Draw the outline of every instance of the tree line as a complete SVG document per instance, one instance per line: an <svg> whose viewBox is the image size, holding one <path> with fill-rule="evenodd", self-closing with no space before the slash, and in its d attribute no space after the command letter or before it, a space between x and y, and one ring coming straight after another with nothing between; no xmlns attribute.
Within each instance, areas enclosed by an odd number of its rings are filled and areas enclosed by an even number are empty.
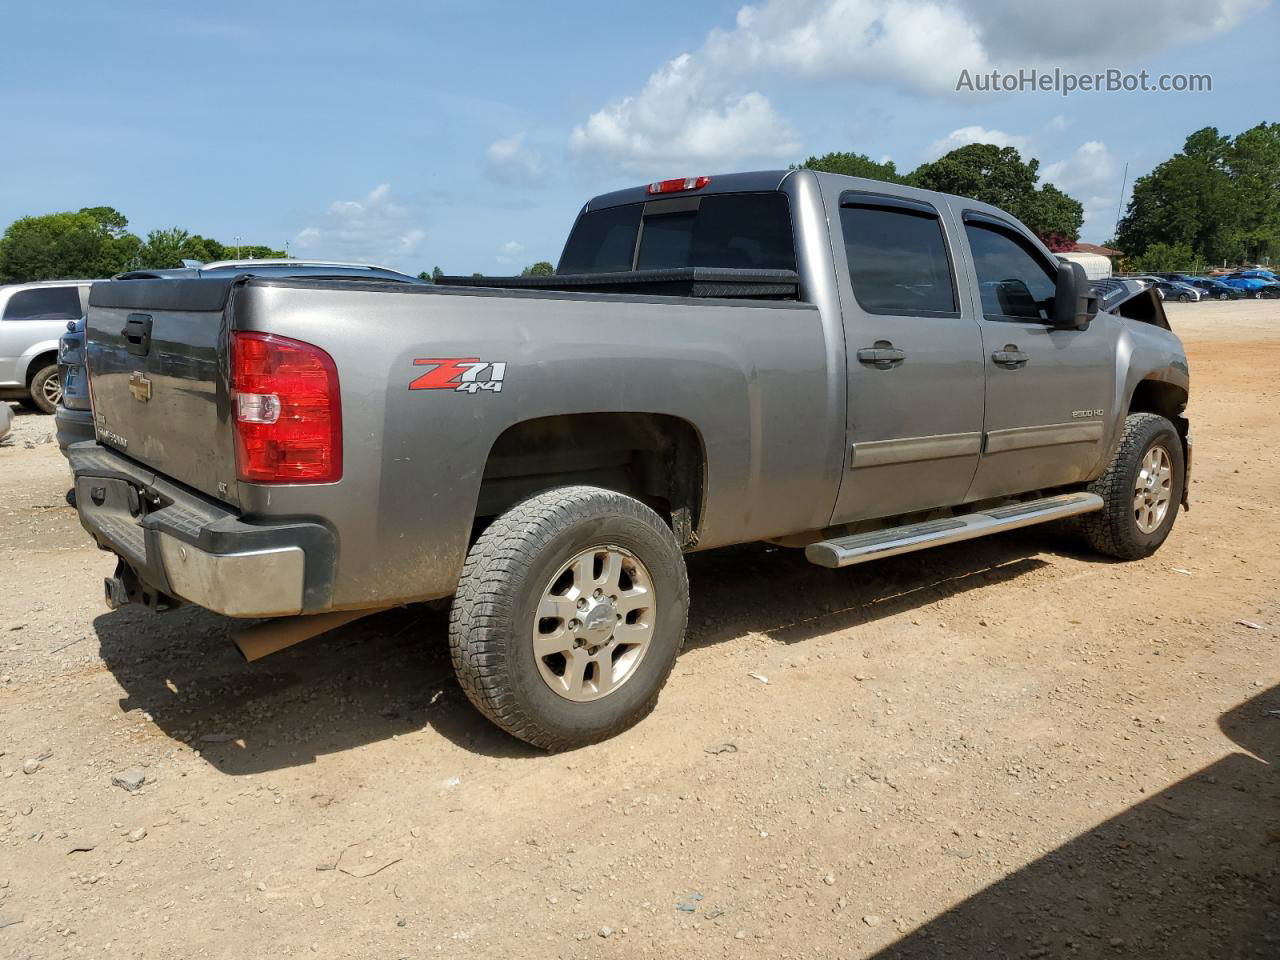
<svg viewBox="0 0 1280 960"><path fill-rule="evenodd" d="M899 173L893 161L875 162L862 153L834 153L810 157L798 167L891 182L972 198L1004 209L1027 225L1052 250L1071 250L1078 238L1083 219L1083 205L1051 183L1039 183L1039 161L1034 158L1024 161L1016 148L977 143L960 147L907 173Z"/></svg>
<svg viewBox="0 0 1280 960"><path fill-rule="evenodd" d="M1247 264L1270 261L1280 254L1280 123L1261 123L1233 137L1221 134L1215 127L1205 127L1189 135L1180 151L1135 181L1131 200L1118 226L1115 244L1129 255L1142 270L1194 269L1199 264Z"/></svg>
<svg viewBox="0 0 1280 960"><path fill-rule="evenodd" d="M226 244L177 227L150 231L144 239L129 231L127 218L115 208L103 206L15 219L0 238L0 284L59 279L109 277L128 270L180 267L184 259L206 262L235 258L283 258L286 252L261 244Z"/></svg>

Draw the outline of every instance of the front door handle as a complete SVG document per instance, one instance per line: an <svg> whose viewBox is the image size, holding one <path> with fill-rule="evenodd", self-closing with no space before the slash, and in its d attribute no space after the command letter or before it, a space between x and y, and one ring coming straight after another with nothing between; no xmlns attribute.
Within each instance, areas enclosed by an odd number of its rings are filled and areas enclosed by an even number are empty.
<svg viewBox="0 0 1280 960"><path fill-rule="evenodd" d="M1014 369L1019 368L1028 362L1029 356L1012 344L1007 344L1003 349L995 351L991 355L993 361L997 364Z"/></svg>
<svg viewBox="0 0 1280 960"><path fill-rule="evenodd" d="M889 342L881 341L874 347L858 349L856 353L857 358L860 362L883 368L891 368L894 364L904 361L906 356L905 351L894 347Z"/></svg>

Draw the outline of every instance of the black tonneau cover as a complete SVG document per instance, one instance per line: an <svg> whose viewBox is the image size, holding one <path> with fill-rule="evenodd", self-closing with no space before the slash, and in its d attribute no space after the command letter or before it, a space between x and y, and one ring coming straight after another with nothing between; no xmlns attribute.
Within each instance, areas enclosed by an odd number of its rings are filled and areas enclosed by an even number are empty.
<svg viewBox="0 0 1280 960"><path fill-rule="evenodd" d="M797 271L730 268L684 267L648 270L543 276L484 277L444 276L436 282L441 285L507 289L658 295L704 298L745 298L791 300L799 298L799 276Z"/></svg>

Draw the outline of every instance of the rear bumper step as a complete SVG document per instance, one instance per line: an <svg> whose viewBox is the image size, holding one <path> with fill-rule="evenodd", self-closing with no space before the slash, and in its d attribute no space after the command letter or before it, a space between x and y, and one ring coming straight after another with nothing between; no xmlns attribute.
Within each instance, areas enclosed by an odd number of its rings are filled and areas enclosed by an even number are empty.
<svg viewBox="0 0 1280 960"><path fill-rule="evenodd" d="M945 544L957 542L1095 511L1104 507L1102 498L1092 493L1075 493L1006 505L962 516L913 524L812 543L805 549L806 559L820 567L838 568Z"/></svg>

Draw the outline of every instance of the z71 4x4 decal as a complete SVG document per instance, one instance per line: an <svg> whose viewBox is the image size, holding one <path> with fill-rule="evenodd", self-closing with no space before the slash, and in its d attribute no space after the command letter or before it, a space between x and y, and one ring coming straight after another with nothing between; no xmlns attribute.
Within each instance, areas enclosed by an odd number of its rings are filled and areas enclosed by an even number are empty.
<svg viewBox="0 0 1280 960"><path fill-rule="evenodd" d="M507 362L484 361L476 357L464 358L416 358L413 362L416 367L430 367L408 385L410 390L447 390L472 394L482 391L501 392Z"/></svg>

